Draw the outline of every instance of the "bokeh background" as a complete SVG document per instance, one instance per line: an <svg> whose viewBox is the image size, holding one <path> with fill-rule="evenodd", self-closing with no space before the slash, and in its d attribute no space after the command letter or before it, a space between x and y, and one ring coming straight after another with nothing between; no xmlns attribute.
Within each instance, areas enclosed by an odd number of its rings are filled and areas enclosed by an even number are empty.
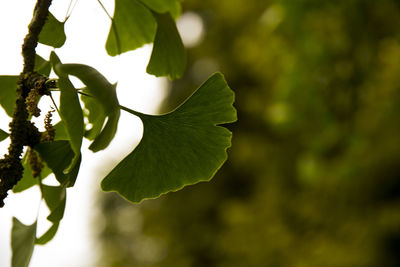
<svg viewBox="0 0 400 267"><path fill-rule="evenodd" d="M210 183L202 183L134 206L113 193L97 195L101 210L93 220L101 250L97 266L106 267L132 266L145 267L192 267L335 266L400 266L400 0L341 0L337 1L305 0L184 0L182 12L200 17L204 28L201 41L187 50L188 64L184 78L170 84L169 95L159 112L170 110L183 100L204 80L215 71L221 70L235 93L239 120L229 127L233 132L233 142L228 161Z"/></svg>

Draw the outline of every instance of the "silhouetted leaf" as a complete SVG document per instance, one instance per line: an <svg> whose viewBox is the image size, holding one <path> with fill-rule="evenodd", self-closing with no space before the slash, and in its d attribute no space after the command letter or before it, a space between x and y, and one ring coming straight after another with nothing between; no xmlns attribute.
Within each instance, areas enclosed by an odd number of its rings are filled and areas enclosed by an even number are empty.
<svg viewBox="0 0 400 267"><path fill-rule="evenodd" d="M81 64L61 64L57 66L59 71L66 75L73 75L80 79L86 86L84 92L92 97L92 105L86 106L90 113L94 113L98 111L98 105L103 109L103 113L99 115L98 119L90 121L94 126L97 131L102 128L101 132L97 133L97 134L89 148L95 152L106 148L114 137L117 129L120 112L119 104L116 93L116 85L111 84L102 74L95 69L89 66ZM103 114L107 117L107 121L103 129ZM93 101L97 101L97 105L93 105ZM92 108L95 110L90 110Z"/></svg>
<svg viewBox="0 0 400 267"><path fill-rule="evenodd" d="M115 9L112 23L106 44L106 49L109 55L114 56L140 47L147 43L151 43L154 39L156 28L156 22L150 10L137 0L115 0Z"/></svg>
<svg viewBox="0 0 400 267"><path fill-rule="evenodd" d="M10 135L8 133L0 129L0 141L2 141L8 137Z"/></svg>
<svg viewBox="0 0 400 267"><path fill-rule="evenodd" d="M170 14L156 14L158 26L150 61L147 67L147 72L156 76L168 76L172 80L181 77L184 72L186 61L186 57L184 47L180 36L176 27L176 25Z"/></svg>
<svg viewBox="0 0 400 267"><path fill-rule="evenodd" d="M36 222L31 225L25 225L20 222L17 218L13 217L13 223L11 235L12 258L11 263L12 267L28 267L33 252L36 235L36 228L37 224Z"/></svg>
<svg viewBox="0 0 400 267"><path fill-rule="evenodd" d="M147 198L153 198L170 191L176 191L184 186L211 179L227 158L226 150L231 144L231 132L225 128L216 125L236 121L236 112L233 106L234 95L221 74L215 74L206 81L188 100L172 112L164 115L156 116L147 115L130 111L140 117L144 125L143 136L138 146L113 169L104 179L101 184L103 191L116 191L130 201L137 202Z"/></svg>
<svg viewBox="0 0 400 267"><path fill-rule="evenodd" d="M77 163L80 157L80 150L84 133L84 129L83 114L78 95L76 90L68 78L68 75L59 70L59 68L62 64L56 54L53 51L51 54L51 62L53 66L55 73L59 76L58 85L60 89L60 116L62 120L64 125L71 144L71 147L75 154L75 155L70 164L65 171L68 173L72 170Z"/></svg>
<svg viewBox="0 0 400 267"><path fill-rule="evenodd" d="M35 71L48 77L51 71L51 66L50 62L44 59L38 55L36 53L35 64Z"/></svg>
<svg viewBox="0 0 400 267"><path fill-rule="evenodd" d="M61 22L56 19L50 12L47 19L47 20L39 36L39 42L43 44L51 46L56 48L60 48L65 43L66 37L64 30L64 22Z"/></svg>
<svg viewBox="0 0 400 267"><path fill-rule="evenodd" d="M63 185L70 187L74 185L79 169L81 158L81 156L79 155L77 164L75 166L68 174L64 173L65 167L66 169L74 156L74 153L71 147L69 142L65 140L56 140L58 141L42 143L35 146L35 150L39 152L42 158L46 163L49 168L53 171L55 175L57 180Z"/></svg>
<svg viewBox="0 0 400 267"><path fill-rule="evenodd" d="M176 18L179 16L181 10L181 6L179 1L177 0L141 0L144 4L153 10L158 13L163 13L170 12L173 17Z"/></svg>
<svg viewBox="0 0 400 267"><path fill-rule="evenodd" d="M16 92L18 76L0 76L0 104L6 112L8 116L12 117L14 111L14 107L16 100L17 96Z"/></svg>
<svg viewBox="0 0 400 267"><path fill-rule="evenodd" d="M53 223L51 227L40 237L35 240L35 244L42 245L43 245L52 240L57 232L59 226L59 222L55 223Z"/></svg>

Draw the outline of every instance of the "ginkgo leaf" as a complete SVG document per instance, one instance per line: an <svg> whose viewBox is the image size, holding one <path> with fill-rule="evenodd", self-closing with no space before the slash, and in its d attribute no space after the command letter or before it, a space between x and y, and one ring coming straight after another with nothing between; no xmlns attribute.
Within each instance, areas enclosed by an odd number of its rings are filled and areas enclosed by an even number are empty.
<svg viewBox="0 0 400 267"><path fill-rule="evenodd" d="M43 44L51 46L55 48L60 48L65 43L66 39L66 37L64 29L64 22L61 22L56 19L50 12L44 26L42 30L39 35L39 39L38 41Z"/></svg>
<svg viewBox="0 0 400 267"><path fill-rule="evenodd" d="M36 236L36 231L37 221L31 225L25 225L18 220L17 218L13 217L13 223L11 235L11 242L12 254L11 267L28 267L33 252Z"/></svg>
<svg viewBox="0 0 400 267"><path fill-rule="evenodd" d="M0 141L2 141L8 137L10 135L8 133L0 129Z"/></svg>
<svg viewBox="0 0 400 267"><path fill-rule="evenodd" d="M50 57L54 72L59 76L58 84L60 91L60 116L70 141L71 147L75 155L71 162L65 170L66 173L69 173L75 166L80 159L80 150L84 133L84 125L83 114L78 95L77 91L72 84L68 78L68 75L60 71L58 67L62 65L56 54L52 52Z"/></svg>
<svg viewBox="0 0 400 267"><path fill-rule="evenodd" d="M51 227L41 236L35 240L35 244L42 245L46 244L47 243L52 240L57 232L59 226L59 222L55 223L53 223Z"/></svg>
<svg viewBox="0 0 400 267"><path fill-rule="evenodd" d="M221 74L217 73L208 79L188 100L172 112L164 115L156 116L142 114L134 111L129 112L140 117L144 126L143 136L138 146L113 169L103 180L101 184L103 191L116 191L131 202L138 202L147 198L154 198L164 193L178 190L184 186L211 179L227 158L227 149L231 144L231 132L227 129L217 125L236 121L236 111L233 106L234 95Z"/></svg>
<svg viewBox="0 0 400 267"><path fill-rule="evenodd" d="M51 66L50 62L44 59L38 55L36 53L35 60L35 71L39 73L48 77L51 71Z"/></svg>
<svg viewBox="0 0 400 267"><path fill-rule="evenodd" d="M180 77L183 75L186 63L186 56L183 44L175 23L170 14L166 13L167 14L155 14L158 26L151 56L149 63L147 67L147 72L156 76L168 76L172 80Z"/></svg>
<svg viewBox="0 0 400 267"><path fill-rule="evenodd" d="M151 43L154 39L156 28L156 22L150 10L139 1L137 0L115 0L115 9L111 27L106 44L106 49L109 55L114 56L140 47L147 43Z"/></svg>
<svg viewBox="0 0 400 267"><path fill-rule="evenodd" d="M80 79L86 86L83 93L86 93L94 99L88 102L92 104L85 107L89 109L89 114L97 111L98 106L102 108L105 116L107 116L107 121L103 128L104 120L102 114L99 114L100 117L96 121L92 120L91 123L95 123L94 126L96 130L101 129L96 135L93 142L89 148L95 152L106 148L114 137L116 132L120 115L120 108L116 93L116 85L111 84L102 74L92 67L82 64L60 64L56 65L57 71L65 75L72 75ZM92 105L95 100L97 105Z"/></svg>
<svg viewBox="0 0 400 267"><path fill-rule="evenodd" d="M18 76L0 76L0 104L6 112L8 116L12 117L14 110L14 106L16 101L17 95L16 91L17 85Z"/></svg>
<svg viewBox="0 0 400 267"><path fill-rule="evenodd" d="M50 213L47 219L53 223L50 228L40 237L36 239L35 244L43 245L50 241L55 235L59 227L60 221L63 217L65 209L66 201L66 190L64 186L49 186L43 184L41 187L43 197L48 207L49 207Z"/></svg>
<svg viewBox="0 0 400 267"><path fill-rule="evenodd" d="M35 150L39 152L40 155L47 165L54 173L58 182L62 185L69 187L73 186L76 180L80 165L81 160L81 156L79 155L77 164L74 167L67 175L64 171L68 166L71 161L74 157L74 151L72 150L69 142L65 140L55 140L57 141L41 143L35 146Z"/></svg>
<svg viewBox="0 0 400 267"><path fill-rule="evenodd" d="M153 10L158 13L163 13L170 12L173 17L176 18L178 17L181 10L181 6L179 0L141 0L144 4Z"/></svg>

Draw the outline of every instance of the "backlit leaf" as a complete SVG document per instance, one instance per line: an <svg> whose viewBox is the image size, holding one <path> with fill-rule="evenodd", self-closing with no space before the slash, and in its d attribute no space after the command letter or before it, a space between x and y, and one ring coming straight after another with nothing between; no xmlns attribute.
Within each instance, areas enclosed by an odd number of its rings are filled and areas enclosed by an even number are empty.
<svg viewBox="0 0 400 267"><path fill-rule="evenodd" d="M103 129L102 127L104 120L101 113L96 121L92 120L91 123L95 123L94 126L97 132L99 128L102 128L101 132L98 132L93 142L89 147L92 151L96 152L107 147L114 137L117 129L120 112L119 104L116 93L116 85L111 84L102 74L95 69L89 66L81 64L59 64L56 69L65 75L72 75L80 79L86 86L84 92L92 97L92 105L88 105L89 113L95 113L99 105L102 108L105 116L107 116L107 121ZM97 106L93 105L93 101L97 101ZM89 110L93 108L95 110Z"/></svg>
<svg viewBox="0 0 400 267"><path fill-rule="evenodd" d="M51 46L56 48L60 48L65 43L66 37L64 30L64 22L61 22L56 19L50 12L44 26L39 36L39 42L43 44Z"/></svg>
<svg viewBox="0 0 400 267"><path fill-rule="evenodd" d="M181 6L179 0L141 0L144 4L153 10L158 13L163 13L170 12L173 17L176 18L178 17L181 9Z"/></svg>
<svg viewBox="0 0 400 267"><path fill-rule="evenodd" d="M42 158L46 163L48 167L52 170L55 175L57 180L61 185L65 185L69 187L73 186L76 180L80 165L81 156L79 155L77 164L74 167L68 174L64 173L65 167L66 169L74 156L74 153L71 147L69 142L65 140L57 140L53 142L42 143L35 146L35 150L38 151Z"/></svg>
<svg viewBox="0 0 400 267"><path fill-rule="evenodd" d="M17 95L16 91L17 85L18 76L0 76L0 104L6 112L8 116L12 117L14 110L14 106L16 101Z"/></svg>
<svg viewBox="0 0 400 267"><path fill-rule="evenodd" d="M101 184L103 191L116 191L131 202L138 202L147 198L154 198L164 193L178 190L184 186L211 179L227 158L227 149L231 144L231 132L225 128L217 125L236 121L236 112L233 106L234 95L221 74L215 74L206 81L188 100L172 112L164 115L156 116L147 115L131 111L140 117L144 126L143 136L138 146L113 169L104 179Z"/></svg>
<svg viewBox="0 0 400 267"><path fill-rule="evenodd" d="M35 64L35 71L39 73L48 77L51 71L51 66L50 62L44 59L38 55L36 53Z"/></svg>
<svg viewBox="0 0 400 267"><path fill-rule="evenodd" d="M52 240L54 237L57 231L59 226L59 222L55 223L53 223L51 227L40 237L36 239L35 244L42 245L43 245Z"/></svg>
<svg viewBox="0 0 400 267"><path fill-rule="evenodd" d="M60 116L63 122L66 131L70 141L72 150L74 151L75 155L71 162L65 171L68 173L72 170L80 159L80 150L84 133L84 129L83 114L78 95L76 90L68 78L68 75L59 70L59 66L62 65L59 59L53 51L51 54L51 62L53 66L55 73L59 76L58 85L60 89Z"/></svg>
<svg viewBox="0 0 400 267"><path fill-rule="evenodd" d="M50 210L50 215L46 218L50 221L55 223L60 221L63 217L65 208L66 200L66 190L64 186L54 186L42 185L42 194L45 201Z"/></svg>
<svg viewBox="0 0 400 267"><path fill-rule="evenodd" d="M151 43L154 39L156 28L156 22L150 10L137 0L115 0L115 9L112 23L106 44L106 49L109 55L114 56L140 47L147 43Z"/></svg>
<svg viewBox="0 0 400 267"><path fill-rule="evenodd" d="M176 25L170 14L166 13L167 14L155 14L157 20L158 26L150 61L147 67L147 72L156 76L168 76L172 80L180 77L183 75L186 63L186 57L183 43L176 27Z"/></svg>
<svg viewBox="0 0 400 267"><path fill-rule="evenodd" d="M17 218L13 217L13 223L11 235L11 242L12 254L11 267L28 267L33 252L36 236L36 228L37 224L36 222L31 225L25 225L20 222Z"/></svg>
<svg viewBox="0 0 400 267"><path fill-rule="evenodd" d="M0 141L2 141L8 137L10 135L8 133L0 129Z"/></svg>

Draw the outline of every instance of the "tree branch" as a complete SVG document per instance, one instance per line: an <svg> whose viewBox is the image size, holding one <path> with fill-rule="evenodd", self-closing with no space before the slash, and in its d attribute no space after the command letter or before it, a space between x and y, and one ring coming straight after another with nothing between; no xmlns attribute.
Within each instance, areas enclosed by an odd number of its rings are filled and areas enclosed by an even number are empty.
<svg viewBox="0 0 400 267"><path fill-rule="evenodd" d="M24 60L24 64L23 71L19 77L17 89L17 98L12 121L10 124L10 138L11 142L7 154L0 161L0 207L4 207L4 200L7 196L7 191L14 187L22 177L23 173L23 167L21 161L21 155L23 151L23 147L27 145L33 146L40 142L40 133L33 123L28 120L29 115L26 107L26 99L31 89L38 90L45 86L47 78L34 72L35 60L36 53L35 49L37 45L39 36L47 18L52 0L37 0L34 10L33 17L28 27L28 33L25 38L22 47L22 53Z"/></svg>

